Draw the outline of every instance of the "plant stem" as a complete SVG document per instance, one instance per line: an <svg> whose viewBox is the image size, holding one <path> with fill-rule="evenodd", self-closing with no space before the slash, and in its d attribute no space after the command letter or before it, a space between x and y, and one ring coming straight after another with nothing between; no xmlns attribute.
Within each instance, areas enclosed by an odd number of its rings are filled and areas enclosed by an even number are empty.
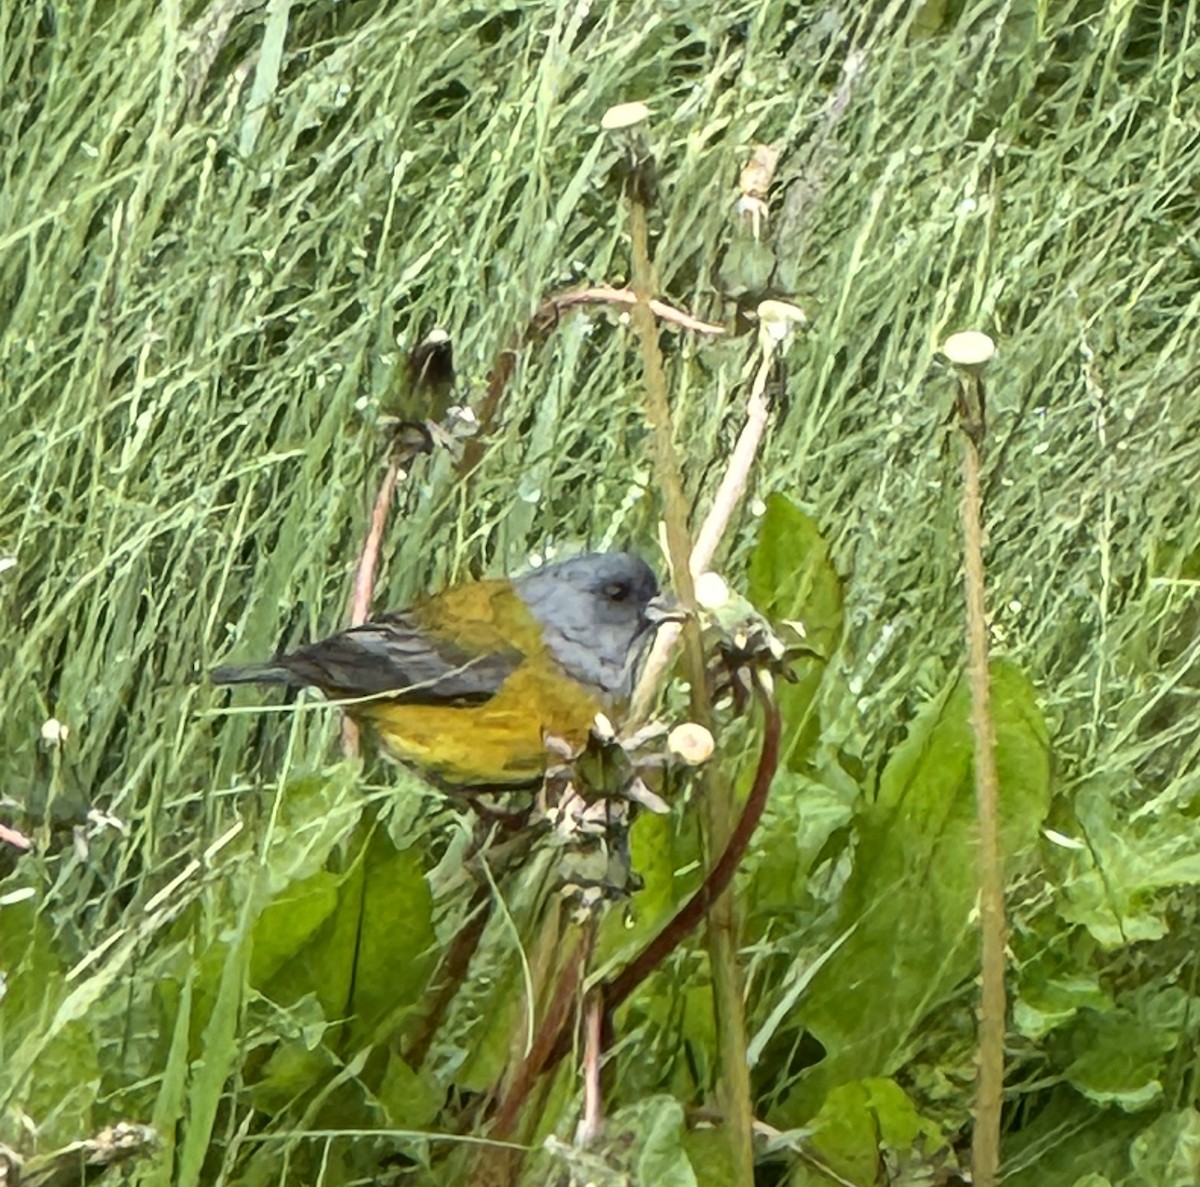
<svg viewBox="0 0 1200 1187"><path fill-rule="evenodd" d="M645 380L646 410L655 438L656 476L662 492L667 540L676 592L684 609L691 612L683 628L685 670L690 684L691 715L696 722L712 730L713 716L709 701L699 624L695 614L694 580L690 564L692 547L688 525L688 508L674 444L671 416L654 315L651 308L653 278L649 255L646 210L636 186L631 186L629 207L633 288L638 298L630 317L641 342ZM708 941L720 1058L721 1080L718 1088L730 1146L732 1172L731 1187L753 1187L752 1113L740 974L737 964L737 920L733 896L727 892L716 898L708 917ZM726 848L733 830L734 798L730 781L714 767L701 775L700 798L705 807L709 849L716 854Z"/></svg>
<svg viewBox="0 0 1200 1187"><path fill-rule="evenodd" d="M765 808L770 787L778 765L782 725L779 709L773 693L759 684L759 690L764 712L763 746L754 781L741 816L726 848L693 895L666 925L631 962L604 987L605 1009L610 1012L620 1006L640 983L673 951L704 916L713 902L724 894L739 866Z"/></svg>
<svg viewBox="0 0 1200 1187"><path fill-rule="evenodd" d="M999 1144L1004 1071L1004 1047L1006 1006L1004 976L1006 932L1003 865L1000 849L998 810L998 780L994 749L994 727L990 709L981 491L979 445L970 435L964 434L962 523L964 536L965 585L974 747L974 763L979 831L978 869L981 925L981 1001L979 1013L977 1098L972 1144L972 1180L975 1187L994 1187L999 1167ZM964 377L965 384L978 383L974 376Z"/></svg>

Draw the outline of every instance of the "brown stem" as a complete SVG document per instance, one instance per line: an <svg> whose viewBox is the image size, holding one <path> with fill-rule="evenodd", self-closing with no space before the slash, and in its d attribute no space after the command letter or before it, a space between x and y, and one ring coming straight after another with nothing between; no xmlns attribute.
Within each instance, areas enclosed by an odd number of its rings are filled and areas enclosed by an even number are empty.
<svg viewBox="0 0 1200 1187"><path fill-rule="evenodd" d="M489 920L493 902L490 885L482 883L476 887L468 907L468 919L452 940L441 962L437 987L416 1033L403 1053L404 1061L415 1070L420 1070L450 1005L466 977L473 957Z"/></svg>
<svg viewBox="0 0 1200 1187"><path fill-rule="evenodd" d="M497 357L489 376L486 393L478 410L479 430L475 437L467 443L458 466L459 475L463 475L475 469L481 458L484 445L483 439L497 417L502 399L522 348L542 341L558 323L562 315L573 308L590 304L606 304L633 307L637 302L637 296L632 289L619 289L605 285L570 290L550 297L542 303L513 344L503 349ZM658 300L650 300L651 311L659 318L695 332L711 335L724 334L725 326L705 322L684 311Z"/></svg>
<svg viewBox="0 0 1200 1187"><path fill-rule="evenodd" d="M638 299L630 316L641 343L644 369L646 412L654 434L657 480L663 496L665 528L675 588L684 611L692 611L683 626L684 661L690 689L692 719L712 731L714 723L708 691L699 622L695 614L694 580L689 561L693 552L680 464L675 448L672 420L656 326L650 304L653 285L644 187L634 184L628 186L633 283ZM708 941L714 1010L719 1050L718 1097L726 1111L732 1187L751 1187L753 1181L752 1112L744 1017L736 938L738 923L733 896L719 893L708 907ZM728 778L718 768L708 768L698 780L706 818L708 844L713 851L726 848L733 832L734 794Z"/></svg>
<svg viewBox="0 0 1200 1187"><path fill-rule="evenodd" d="M564 1043L572 1013L572 1007L580 987L590 954L592 933L589 929L578 942L560 976L553 999L528 1051L517 1070L498 1109L489 1133L490 1138L501 1141L508 1140L515 1131L522 1108L538 1076L553 1065L551 1059L561 1044L566 1051L570 1043Z"/></svg>
<svg viewBox="0 0 1200 1187"><path fill-rule="evenodd" d="M781 717L776 700L771 693L759 690L765 716L763 745L753 784L742 813L721 856L709 871L700 887L668 923L627 966L604 986L605 1010L610 1013L620 1006L701 921L713 903L727 889L742 860L763 813L779 760L781 732Z"/></svg>
<svg viewBox="0 0 1200 1187"><path fill-rule="evenodd" d="M584 1040L584 1119L579 1144L586 1148L599 1138L603 1122L603 1105L601 1083L601 1063L603 1051L604 1007L601 995L594 992L588 996L585 1014Z"/></svg>
<svg viewBox="0 0 1200 1187"><path fill-rule="evenodd" d="M350 614L349 626L358 626L365 622L370 615L376 571L388 514L393 501L403 459L394 454L389 462L374 503L368 532L361 551L356 572ZM347 715L343 715L341 733L343 755L349 759L359 754L359 731L355 722Z"/></svg>
<svg viewBox="0 0 1200 1187"><path fill-rule="evenodd" d="M979 1015L977 1096L972 1144L972 1180L976 1187L993 1187L997 1179L1003 1090L1006 1004L1004 977L1006 932L1003 865L1000 845L998 811L998 777L995 759L994 725L990 707L980 471L980 457L976 438L968 431L964 435L962 524L964 536L965 585L974 747L974 763L979 831L978 865L981 936L981 999ZM969 385L978 381L970 374L963 381Z"/></svg>

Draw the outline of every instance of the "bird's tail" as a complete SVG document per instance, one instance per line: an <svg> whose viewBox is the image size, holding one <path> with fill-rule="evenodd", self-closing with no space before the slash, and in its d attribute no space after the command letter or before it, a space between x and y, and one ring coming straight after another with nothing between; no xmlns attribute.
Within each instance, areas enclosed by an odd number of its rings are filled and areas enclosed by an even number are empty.
<svg viewBox="0 0 1200 1187"><path fill-rule="evenodd" d="M245 684L279 684L294 685L298 683L294 674L286 667L276 662L241 665L223 665L211 670L210 677L213 684L222 685Z"/></svg>

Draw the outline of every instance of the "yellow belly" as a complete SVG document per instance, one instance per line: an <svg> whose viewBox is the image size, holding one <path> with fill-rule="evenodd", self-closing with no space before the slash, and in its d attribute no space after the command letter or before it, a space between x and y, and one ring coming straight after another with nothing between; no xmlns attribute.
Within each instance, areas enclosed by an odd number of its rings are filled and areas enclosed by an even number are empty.
<svg viewBox="0 0 1200 1187"><path fill-rule="evenodd" d="M386 750L397 760L414 764L455 785L515 784L535 780L544 772L549 756L544 743L545 734L562 737L576 747L583 744L596 714L606 708L597 692L573 681L544 656L526 659L489 700L479 705L437 706L381 702L360 706L355 715L373 724Z"/></svg>

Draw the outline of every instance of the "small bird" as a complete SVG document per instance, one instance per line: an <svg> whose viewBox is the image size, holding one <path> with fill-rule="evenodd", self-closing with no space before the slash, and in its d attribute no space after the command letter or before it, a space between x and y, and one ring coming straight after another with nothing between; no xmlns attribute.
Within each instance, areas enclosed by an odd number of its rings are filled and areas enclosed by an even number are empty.
<svg viewBox="0 0 1200 1187"><path fill-rule="evenodd" d="M598 712L618 714L629 699L639 658L661 622L678 617L661 595L655 574L641 558L627 552L587 553L515 577L465 583L260 664L218 667L210 673L214 684L278 684L313 687L342 701L349 715L374 727L386 752L455 788L523 786L539 780L548 762L547 734L581 747Z"/></svg>

